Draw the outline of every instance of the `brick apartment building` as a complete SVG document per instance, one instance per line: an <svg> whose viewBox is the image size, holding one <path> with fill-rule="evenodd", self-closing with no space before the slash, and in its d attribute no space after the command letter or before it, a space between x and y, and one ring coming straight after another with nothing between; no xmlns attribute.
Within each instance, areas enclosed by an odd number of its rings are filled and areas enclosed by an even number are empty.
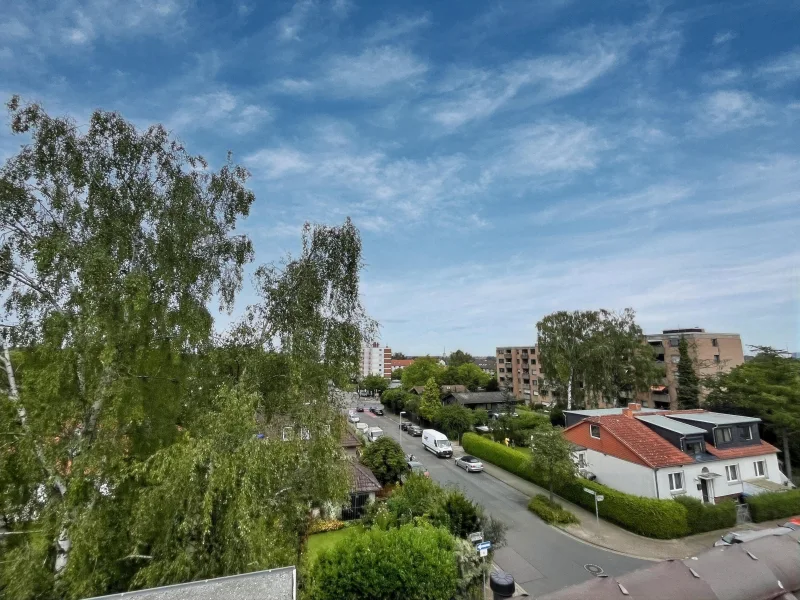
<svg viewBox="0 0 800 600"><path fill-rule="evenodd" d="M518 399L528 402L536 402L539 395L538 386L539 375L538 352L537 345L531 346L517 346L513 347L505 346L496 348L496 362L497 376L500 389L506 389Z"/></svg>
<svg viewBox="0 0 800 600"><path fill-rule="evenodd" d="M378 375L390 380L392 371L392 352L390 347L383 347L377 342L363 344L360 371L361 378L371 375Z"/></svg>
<svg viewBox="0 0 800 600"><path fill-rule="evenodd" d="M682 336L686 338L690 355L695 365L695 370L700 378L720 372L727 372L744 363L743 347L739 333L711 333L699 328L665 330L659 334L646 335L646 340L653 350L656 362L664 368L665 376L659 384L652 386L651 391L638 397L643 406L665 409L677 409L677 373L679 358L678 346Z"/></svg>
<svg viewBox="0 0 800 600"><path fill-rule="evenodd" d="M677 367L679 358L678 345L682 336L687 339L689 350L699 377L721 372L727 372L744 362L743 347L739 333L710 333L698 328L665 330L659 334L646 335L646 341L654 351L656 363L664 367L665 375L660 382L652 387L650 392L638 395L637 400L645 407L664 409L677 409ZM517 399L532 403L548 403L552 398L542 384L542 378L540 370L538 345L524 346L502 346L496 348L497 376L500 389L509 389ZM596 403L600 407L606 406L602 401Z"/></svg>

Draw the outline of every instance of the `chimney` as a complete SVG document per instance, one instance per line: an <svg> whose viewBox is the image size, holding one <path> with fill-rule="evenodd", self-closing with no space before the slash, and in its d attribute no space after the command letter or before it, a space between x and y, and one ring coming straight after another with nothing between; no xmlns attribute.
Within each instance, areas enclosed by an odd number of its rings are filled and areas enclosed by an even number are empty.
<svg viewBox="0 0 800 600"><path fill-rule="evenodd" d="M633 419L634 413L641 411L641 405L637 403L629 403L627 408L622 409L622 415L628 417Z"/></svg>

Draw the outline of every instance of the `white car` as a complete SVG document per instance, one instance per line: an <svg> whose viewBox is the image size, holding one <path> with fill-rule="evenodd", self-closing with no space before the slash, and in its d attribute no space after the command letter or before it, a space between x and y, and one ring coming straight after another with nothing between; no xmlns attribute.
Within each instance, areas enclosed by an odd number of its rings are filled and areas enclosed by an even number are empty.
<svg viewBox="0 0 800 600"><path fill-rule="evenodd" d="M349 422L352 423L358 423L360 422L360 418L355 414L350 414L348 418Z"/></svg>
<svg viewBox="0 0 800 600"><path fill-rule="evenodd" d="M484 468L480 460L473 456L469 455L465 455L455 459L455 466L463 468L468 472L481 472Z"/></svg>

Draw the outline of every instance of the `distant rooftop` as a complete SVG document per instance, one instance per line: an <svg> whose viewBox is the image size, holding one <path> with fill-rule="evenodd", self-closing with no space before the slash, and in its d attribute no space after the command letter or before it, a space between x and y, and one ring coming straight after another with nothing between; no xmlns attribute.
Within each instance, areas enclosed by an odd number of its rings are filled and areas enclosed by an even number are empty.
<svg viewBox="0 0 800 600"><path fill-rule="evenodd" d="M636 418L643 422L652 424L667 430L675 432L684 435L697 434L704 435L706 430L676 420L663 415L637 415Z"/></svg>
<svg viewBox="0 0 800 600"><path fill-rule="evenodd" d="M712 412L701 412L699 413L675 413L669 416L675 419L679 419L705 423L716 425L731 425L741 423L757 423L762 421L758 418Z"/></svg>
<svg viewBox="0 0 800 600"><path fill-rule="evenodd" d="M569 410L562 411L566 413L576 414L589 417L597 416L616 415L622 415L624 408L608 408L604 409ZM637 412L661 413L665 412L664 409L659 409L643 407Z"/></svg>

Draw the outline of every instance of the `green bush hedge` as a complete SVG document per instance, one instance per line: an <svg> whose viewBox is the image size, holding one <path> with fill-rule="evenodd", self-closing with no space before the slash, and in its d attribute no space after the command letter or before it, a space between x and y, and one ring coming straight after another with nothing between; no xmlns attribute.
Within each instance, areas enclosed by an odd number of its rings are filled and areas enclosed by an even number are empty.
<svg viewBox="0 0 800 600"><path fill-rule="evenodd" d="M725 501L715 505L705 504L698 499L685 496L678 496L675 500L687 509L687 520L690 533L695 534L733 527L736 523L736 503L732 501Z"/></svg>
<svg viewBox="0 0 800 600"><path fill-rule="evenodd" d="M553 524L564 524L579 523L578 518L555 501L551 503L548 497L542 494L538 494L532 498L528 505L528 509L532 512L536 514L546 522Z"/></svg>
<svg viewBox="0 0 800 600"><path fill-rule="evenodd" d="M755 522L761 522L773 519L779 519L800 514L800 490L793 490L784 492L765 493L754 496L748 498L747 502L749 506L751 518Z"/></svg>
<svg viewBox="0 0 800 600"><path fill-rule="evenodd" d="M559 496L593 512L595 508L593 496L585 492L584 488L592 489L606 498L599 504L599 512L601 517L635 533L652 538L670 539L687 535L690 531L687 508L672 500L663 500L640 497L621 492L595 482L578 478L573 481L558 485L555 490ZM528 452L511 448L470 433L464 435L462 442L465 451L502 468L516 475L543 487L545 483L531 468Z"/></svg>

